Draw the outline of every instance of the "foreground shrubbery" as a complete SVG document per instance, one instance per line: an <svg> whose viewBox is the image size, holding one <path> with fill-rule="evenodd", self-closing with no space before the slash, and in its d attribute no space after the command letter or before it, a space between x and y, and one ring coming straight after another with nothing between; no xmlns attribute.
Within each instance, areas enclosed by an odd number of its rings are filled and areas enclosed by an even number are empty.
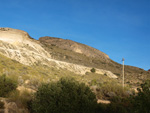
<svg viewBox="0 0 150 113"><path fill-rule="evenodd" d="M30 104L30 108L31 112L36 113L150 113L150 86L150 81L146 81L145 83L141 85L141 89L137 95L133 95L129 97L121 97L116 95L116 96L112 98L111 103L106 105L101 104L97 104L95 96L91 91L85 84L79 83L73 79L63 78L59 80L61 81L41 85L38 89L38 90L35 94L34 98Z"/></svg>
<svg viewBox="0 0 150 113"><path fill-rule="evenodd" d="M146 80L148 81L145 81L145 83L141 84L141 88L138 89L139 93L138 91L138 94L130 96L131 97L127 97L115 99L117 101L112 101L111 104L107 105L107 109L105 109L105 112L110 113L150 113L150 80Z"/></svg>
<svg viewBox="0 0 150 113"><path fill-rule="evenodd" d="M133 103L135 112L138 113L150 113L150 80L147 80L145 83L141 84L141 90L139 87L138 91L139 91L138 95L133 98Z"/></svg>
<svg viewBox="0 0 150 113"><path fill-rule="evenodd" d="M32 102L31 108L34 113L93 113L95 112L97 103L96 102L96 98L94 94L92 92L89 87L82 83L79 83L73 79L66 78L62 78L59 82L53 83L44 84L39 87L37 93L36 91L35 97Z"/></svg>
<svg viewBox="0 0 150 113"><path fill-rule="evenodd" d="M1 76L0 77L0 97L6 97L8 93L9 93L17 88L17 83L14 81L10 79L4 75L3 75Z"/></svg>
<svg viewBox="0 0 150 113"><path fill-rule="evenodd" d="M106 94L111 91L115 93L116 95L111 98L110 98L111 103L106 105L102 104L97 104L96 101L96 97L90 89L89 87L82 83L80 83L71 78L63 78L56 82L46 83L41 85L36 92L33 97L32 94L26 90L22 91L22 93L16 90L15 92L15 90L17 86L16 82L15 82L4 75L3 75L1 76L0 77L0 96L2 97L6 97L9 93L9 98L13 101L14 101L19 104L18 105L22 104L22 106L27 107L28 107L31 112L32 113L150 113L150 80L147 80L145 83L141 84L141 88L137 90L139 91L136 95L128 96L124 95L121 88L112 84L99 85L99 92L103 92ZM3 103L0 103L0 108L3 108Z"/></svg>
<svg viewBox="0 0 150 113"><path fill-rule="evenodd" d="M102 99L109 100L113 97L117 97L116 96L119 98L126 97L133 93L128 87L124 87L124 90L122 86L122 85L119 84L114 81L109 81L101 83L99 83L95 80L93 80L90 85L91 85L91 88L95 93L98 99Z"/></svg>

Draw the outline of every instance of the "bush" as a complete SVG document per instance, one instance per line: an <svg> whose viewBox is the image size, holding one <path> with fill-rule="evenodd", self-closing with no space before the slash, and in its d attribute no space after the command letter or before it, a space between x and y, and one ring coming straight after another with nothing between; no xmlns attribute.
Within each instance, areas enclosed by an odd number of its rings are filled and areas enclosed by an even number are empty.
<svg viewBox="0 0 150 113"><path fill-rule="evenodd" d="M104 83L99 85L99 89L101 90L97 91L97 95L99 99L110 99L114 97L116 95L118 97L126 97L127 96L125 92L129 90L128 87L124 87L124 91L123 88L120 84L119 84L114 81L107 81L109 82L104 82Z"/></svg>
<svg viewBox="0 0 150 113"><path fill-rule="evenodd" d="M139 91L137 96L133 99L133 102L135 110L136 113L143 113L141 112L146 113L150 113L150 80L147 80L147 82L146 80L144 84L141 84L141 88L143 89L138 89L138 91Z"/></svg>
<svg viewBox="0 0 150 113"><path fill-rule="evenodd" d="M131 101L132 98L130 97L123 97L125 98L120 97L122 98L118 97L113 98L116 100L111 101L111 103L107 106L106 113L134 113L133 108Z"/></svg>
<svg viewBox="0 0 150 113"><path fill-rule="evenodd" d="M97 72L96 71L95 67L94 69L93 67L90 71L93 73Z"/></svg>
<svg viewBox="0 0 150 113"><path fill-rule="evenodd" d="M139 91L137 95L133 95L129 97L120 98L116 97L112 99L114 100L111 100L111 104L108 105L105 110L106 112L107 113L107 112L112 113L150 113L150 80L148 80L143 84L141 84L141 88L138 88L138 92Z"/></svg>
<svg viewBox="0 0 150 113"><path fill-rule="evenodd" d="M89 87L82 83L79 83L73 79L67 78L63 78L58 81L58 82L46 84L41 85L35 95L35 97L32 102L32 108L33 112L38 113L93 113L97 104L95 95L93 94Z"/></svg>
<svg viewBox="0 0 150 113"><path fill-rule="evenodd" d="M1 76L0 77L0 97L4 97L10 92L16 89L17 87L17 83L14 81L8 78L4 75L3 75Z"/></svg>

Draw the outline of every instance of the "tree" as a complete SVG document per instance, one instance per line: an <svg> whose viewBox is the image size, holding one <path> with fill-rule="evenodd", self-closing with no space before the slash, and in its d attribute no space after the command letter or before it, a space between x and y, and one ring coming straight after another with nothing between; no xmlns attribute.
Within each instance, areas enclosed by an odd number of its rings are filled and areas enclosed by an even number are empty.
<svg viewBox="0 0 150 113"><path fill-rule="evenodd" d="M67 78L63 78L58 81L59 82L53 83L44 84L39 87L32 102L32 108L33 112L38 113L93 113L97 104L95 95L93 94L89 87L82 83L79 83L73 79Z"/></svg>

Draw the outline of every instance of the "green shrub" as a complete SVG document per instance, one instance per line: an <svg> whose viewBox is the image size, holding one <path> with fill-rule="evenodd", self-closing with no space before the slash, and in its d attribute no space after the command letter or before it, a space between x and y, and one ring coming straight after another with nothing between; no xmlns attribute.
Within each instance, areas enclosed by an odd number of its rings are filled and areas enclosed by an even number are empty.
<svg viewBox="0 0 150 113"><path fill-rule="evenodd" d="M93 73L97 72L96 71L95 67L94 69L93 67L90 71Z"/></svg>
<svg viewBox="0 0 150 113"><path fill-rule="evenodd" d="M133 108L133 104L132 106L131 99L133 98L129 97L123 97L125 98L119 97L114 97L114 100L111 100L111 102L107 107L106 111L110 113L134 113Z"/></svg>
<svg viewBox="0 0 150 113"><path fill-rule="evenodd" d="M107 112L112 113L150 113L150 80L146 80L148 81L145 81L145 83L141 84L141 88L138 88L138 92L139 91L137 95L133 95L129 97L120 98L118 97L113 98L113 100L111 100L111 104L108 105L105 110L106 112L107 113Z"/></svg>
<svg viewBox="0 0 150 113"><path fill-rule="evenodd" d="M100 84L99 89L101 89L97 92L97 96L101 99L104 99L102 98L106 99L110 99L112 98L107 95L110 93L115 93L113 94L119 97L125 97L126 96L125 92L129 90L128 87L124 87L124 91L123 88L120 84L116 83L114 82L116 81L109 81L107 82L102 83L104 84ZM98 96L99 95L101 96Z"/></svg>
<svg viewBox="0 0 150 113"><path fill-rule="evenodd" d="M89 87L82 83L79 83L73 79L67 78L63 78L58 81L58 82L46 84L41 85L38 89L39 90L35 93L35 97L32 102L32 108L33 112L38 113L93 113L97 104L95 95L93 94Z"/></svg>
<svg viewBox="0 0 150 113"><path fill-rule="evenodd" d="M146 80L144 84L141 84L141 88L143 89L138 89L138 91L139 91L137 96L134 97L133 102L135 110L136 113L150 113L150 80L147 80L147 82Z"/></svg>
<svg viewBox="0 0 150 113"><path fill-rule="evenodd" d="M8 78L4 75L3 75L1 76L0 77L0 97L4 97L10 92L16 89L17 87L17 83L14 81Z"/></svg>

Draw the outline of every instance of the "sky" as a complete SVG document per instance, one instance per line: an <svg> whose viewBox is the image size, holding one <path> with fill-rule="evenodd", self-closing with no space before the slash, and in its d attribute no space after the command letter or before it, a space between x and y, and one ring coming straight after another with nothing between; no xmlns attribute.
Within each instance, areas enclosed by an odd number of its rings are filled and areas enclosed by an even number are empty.
<svg viewBox="0 0 150 113"><path fill-rule="evenodd" d="M23 30L29 33L30 36L38 40L40 37L47 36L57 37L65 39L68 39L91 46L107 54L113 60L119 63L122 63L122 58L125 58L125 65L129 65L138 67L146 70L150 69L150 0L0 0L0 27L8 27Z"/></svg>

